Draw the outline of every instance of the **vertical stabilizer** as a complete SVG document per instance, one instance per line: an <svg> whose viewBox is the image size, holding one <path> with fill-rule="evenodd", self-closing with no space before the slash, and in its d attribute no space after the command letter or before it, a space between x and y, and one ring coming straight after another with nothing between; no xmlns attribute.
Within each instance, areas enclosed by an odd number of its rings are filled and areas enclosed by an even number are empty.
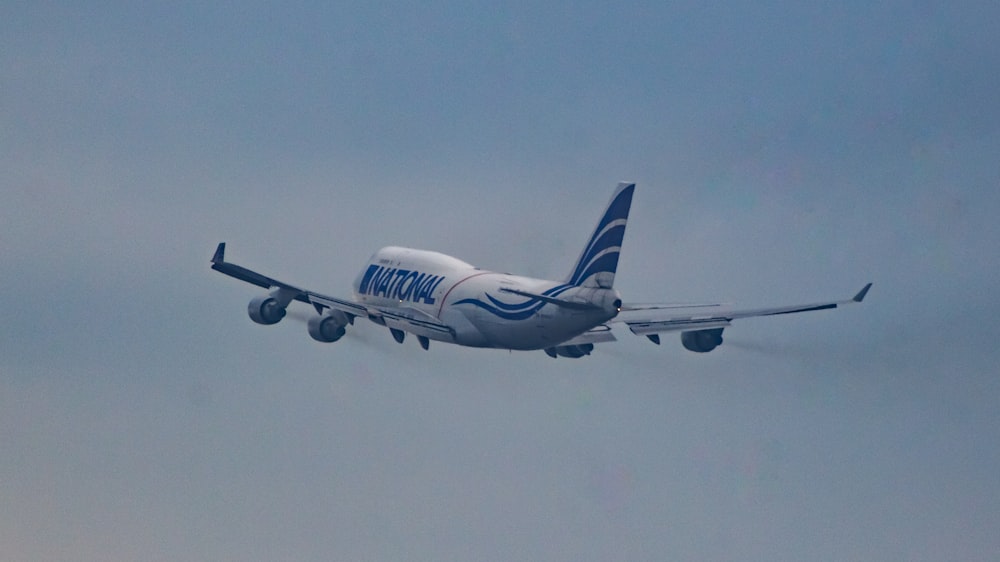
<svg viewBox="0 0 1000 562"><path fill-rule="evenodd" d="M621 182L617 187L605 211L582 252L566 282L573 285L591 287L612 288L635 186L635 183Z"/></svg>

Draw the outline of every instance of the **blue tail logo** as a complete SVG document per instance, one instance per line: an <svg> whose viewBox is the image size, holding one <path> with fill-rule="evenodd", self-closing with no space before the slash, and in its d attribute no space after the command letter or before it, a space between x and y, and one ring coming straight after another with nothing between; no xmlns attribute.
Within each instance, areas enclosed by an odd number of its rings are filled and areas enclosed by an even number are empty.
<svg viewBox="0 0 1000 562"><path fill-rule="evenodd" d="M619 183L604 213L566 282L572 285L590 287L612 288L635 186L635 183Z"/></svg>

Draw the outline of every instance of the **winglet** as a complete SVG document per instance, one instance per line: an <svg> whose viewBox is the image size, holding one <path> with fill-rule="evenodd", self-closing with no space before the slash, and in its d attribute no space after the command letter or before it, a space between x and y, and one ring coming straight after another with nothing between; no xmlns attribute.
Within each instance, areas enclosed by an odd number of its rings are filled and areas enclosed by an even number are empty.
<svg viewBox="0 0 1000 562"><path fill-rule="evenodd" d="M225 248L226 242L220 242L212 258L211 263L216 264L224 262L224 258Z"/></svg>
<svg viewBox="0 0 1000 562"><path fill-rule="evenodd" d="M869 283L855 295L852 300L859 303L862 302L872 285L872 283Z"/></svg>

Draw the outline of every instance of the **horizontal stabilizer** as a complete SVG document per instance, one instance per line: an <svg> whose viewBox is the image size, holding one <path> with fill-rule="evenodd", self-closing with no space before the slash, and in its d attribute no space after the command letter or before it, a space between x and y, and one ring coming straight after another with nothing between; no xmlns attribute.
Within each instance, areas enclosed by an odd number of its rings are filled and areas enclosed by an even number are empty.
<svg viewBox="0 0 1000 562"><path fill-rule="evenodd" d="M582 310L592 310L600 307L590 303L571 301L554 297L538 294L520 290L503 287L498 290L505 292L525 297L532 298L554 305L571 309Z"/></svg>

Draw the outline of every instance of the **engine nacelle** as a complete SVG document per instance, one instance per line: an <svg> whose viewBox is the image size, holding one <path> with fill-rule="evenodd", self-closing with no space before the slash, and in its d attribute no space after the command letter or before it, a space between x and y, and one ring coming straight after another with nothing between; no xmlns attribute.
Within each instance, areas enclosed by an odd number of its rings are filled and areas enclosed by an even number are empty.
<svg viewBox="0 0 1000 562"><path fill-rule="evenodd" d="M714 350L717 346L722 344L723 340L722 335L724 328L714 328L702 330L682 332L681 339L683 346L690 351L701 353L706 353Z"/></svg>
<svg viewBox="0 0 1000 562"><path fill-rule="evenodd" d="M346 314L338 310L331 310L326 314L309 317L308 326L308 331L310 336L315 340L324 343L330 343L335 342L344 336L349 319Z"/></svg>
<svg viewBox="0 0 1000 562"><path fill-rule="evenodd" d="M562 346L547 348L544 350L546 354L553 358L559 357L578 358L588 355L593 351L594 344L586 344Z"/></svg>
<svg viewBox="0 0 1000 562"><path fill-rule="evenodd" d="M251 319L258 324L269 325L278 323L286 315L286 310L274 296L268 295L254 298L250 302L248 306L248 313Z"/></svg>

